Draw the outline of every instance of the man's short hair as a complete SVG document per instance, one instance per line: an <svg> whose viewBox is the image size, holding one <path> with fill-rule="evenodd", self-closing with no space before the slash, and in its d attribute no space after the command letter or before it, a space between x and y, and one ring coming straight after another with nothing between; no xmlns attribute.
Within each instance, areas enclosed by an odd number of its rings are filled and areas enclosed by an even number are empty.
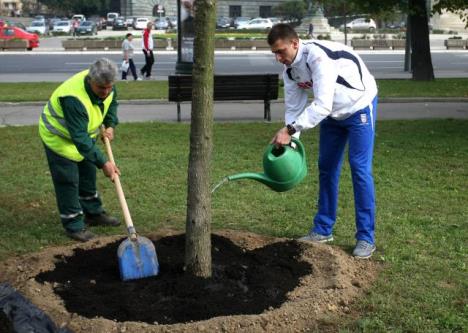
<svg viewBox="0 0 468 333"><path fill-rule="evenodd" d="M97 84L103 85L112 84L115 82L117 74L117 67L114 62L113 62L107 58L101 58L97 60L90 66L88 76L91 81Z"/></svg>
<svg viewBox="0 0 468 333"><path fill-rule="evenodd" d="M126 35L126 39L127 38L131 36L133 36L133 34L131 33L127 33Z"/></svg>
<svg viewBox="0 0 468 333"><path fill-rule="evenodd" d="M277 40L288 40L299 39L299 38L296 32L292 26L288 24L283 23L279 23L279 24L274 25L271 29L268 34L267 40L269 45L271 46L276 43Z"/></svg>

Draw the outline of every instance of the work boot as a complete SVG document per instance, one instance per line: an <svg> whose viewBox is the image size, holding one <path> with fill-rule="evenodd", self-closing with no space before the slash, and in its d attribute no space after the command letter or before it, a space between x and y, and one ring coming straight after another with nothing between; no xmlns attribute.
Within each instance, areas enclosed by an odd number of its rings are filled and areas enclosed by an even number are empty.
<svg viewBox="0 0 468 333"><path fill-rule="evenodd" d="M66 232L67 236L75 240L77 240L82 242L86 242L96 237L94 234L89 231L85 229L81 229L83 230L76 231L72 231L66 230Z"/></svg>
<svg viewBox="0 0 468 333"><path fill-rule="evenodd" d="M319 233L311 232L309 234L298 239L300 241L304 241L318 243L324 243L328 242L333 241L333 235L331 234L327 236L318 234Z"/></svg>
<svg viewBox="0 0 468 333"><path fill-rule="evenodd" d="M367 242L363 240L358 240L355 248L352 255L359 259L366 259L371 257L373 252L376 250L376 246Z"/></svg>
<svg viewBox="0 0 468 333"><path fill-rule="evenodd" d="M120 222L114 217L110 216L105 213L101 213L99 214L85 214L84 222L88 225L91 226L116 226L120 225Z"/></svg>

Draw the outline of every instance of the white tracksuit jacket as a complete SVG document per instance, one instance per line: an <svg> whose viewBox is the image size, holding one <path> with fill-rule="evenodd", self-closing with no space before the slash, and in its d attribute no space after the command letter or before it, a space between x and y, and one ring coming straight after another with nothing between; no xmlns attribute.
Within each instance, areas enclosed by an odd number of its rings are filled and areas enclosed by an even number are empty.
<svg viewBox="0 0 468 333"><path fill-rule="evenodd" d="M315 127L324 119L329 116L337 120L343 120L369 105L377 94L377 87L375 81L362 60L352 49L340 43L319 40L307 41L300 40L296 57L291 65L285 66L283 74L285 97L285 124L291 124L299 131ZM308 105L308 93L313 93L314 97L312 103Z"/></svg>

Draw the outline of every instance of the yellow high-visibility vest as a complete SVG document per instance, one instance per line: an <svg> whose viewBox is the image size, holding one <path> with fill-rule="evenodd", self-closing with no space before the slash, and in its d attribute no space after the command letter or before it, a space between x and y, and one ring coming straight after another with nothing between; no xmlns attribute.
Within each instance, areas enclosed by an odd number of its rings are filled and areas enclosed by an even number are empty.
<svg viewBox="0 0 468 333"><path fill-rule="evenodd" d="M90 98L85 89L85 78L88 73L88 69L75 75L61 84L54 92L48 102L45 106L39 120L39 133L42 140L47 147L59 155L77 162L82 161L84 158L78 151L71 139L64 116L64 113L60 101L60 97L75 97L80 101L87 111L89 121L87 131L91 138L96 138L99 132L99 129L113 99L113 92L103 101L104 107L103 113L98 105L92 103Z"/></svg>

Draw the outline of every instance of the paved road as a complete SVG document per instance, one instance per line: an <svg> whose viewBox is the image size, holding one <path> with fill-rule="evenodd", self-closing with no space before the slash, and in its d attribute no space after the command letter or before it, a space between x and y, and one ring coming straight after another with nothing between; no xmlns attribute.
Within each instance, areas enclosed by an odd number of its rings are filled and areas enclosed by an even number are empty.
<svg viewBox="0 0 468 333"><path fill-rule="evenodd" d="M0 52L0 82L62 81L77 72L89 66L96 58L106 56L117 62L121 60L120 52L105 52L83 53L79 52L67 53L63 52L39 53L17 53L13 54ZM281 73L283 67L277 62L269 51L228 51L217 53L215 57L215 72L224 74L259 73ZM402 51L365 51L360 53L370 70L376 78L410 78L410 74L403 71L404 61L404 55ZM436 77L468 77L468 51L433 51L432 58ZM156 55L156 62L153 69L153 75L160 80L166 80L167 76L174 73L177 53L168 51L159 51ZM143 56L138 53L135 58L137 68L141 68L144 63Z"/></svg>
<svg viewBox="0 0 468 333"><path fill-rule="evenodd" d="M461 100L457 102L402 102L380 103L378 111L378 120L409 119L447 118L460 119L468 119L468 101ZM176 122L176 104L164 102L124 102L119 107L119 117L121 122L140 122L153 121ZM216 102L214 116L215 121L263 121L263 103L253 102ZM37 124L39 115L42 110L43 103L17 104L1 103L0 108L0 126L17 126ZM272 121L282 121L284 110L282 101L272 103ZM190 120L190 103L182 104L182 118L185 122Z"/></svg>

